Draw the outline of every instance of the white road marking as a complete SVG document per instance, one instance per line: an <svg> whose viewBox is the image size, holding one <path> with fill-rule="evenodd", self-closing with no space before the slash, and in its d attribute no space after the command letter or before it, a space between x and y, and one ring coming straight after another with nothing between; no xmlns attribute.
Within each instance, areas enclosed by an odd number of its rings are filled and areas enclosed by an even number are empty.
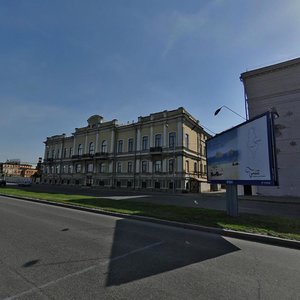
<svg viewBox="0 0 300 300"><path fill-rule="evenodd" d="M160 242L154 243L144 247L140 248L134 250L119 256L117 256L113 258L102 263L97 264L84 269L67 275L39 286L30 289L10 297L5 298L2 300L12 300L25 295L33 293L37 291L56 284L67 279L80 275L94 269L98 266L103 266L108 264L111 262L119 260L129 256L136 253L141 252L160 245L164 243L162 241Z"/></svg>

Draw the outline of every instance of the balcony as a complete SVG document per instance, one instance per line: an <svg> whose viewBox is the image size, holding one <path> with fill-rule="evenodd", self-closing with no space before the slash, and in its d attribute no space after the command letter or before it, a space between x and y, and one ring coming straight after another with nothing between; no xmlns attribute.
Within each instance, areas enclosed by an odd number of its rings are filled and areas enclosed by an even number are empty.
<svg viewBox="0 0 300 300"><path fill-rule="evenodd" d="M158 154L162 153L162 147L150 147L150 153L153 154Z"/></svg>
<svg viewBox="0 0 300 300"><path fill-rule="evenodd" d="M107 159L109 154L108 152L97 152L96 154L95 152L95 157L101 159Z"/></svg>

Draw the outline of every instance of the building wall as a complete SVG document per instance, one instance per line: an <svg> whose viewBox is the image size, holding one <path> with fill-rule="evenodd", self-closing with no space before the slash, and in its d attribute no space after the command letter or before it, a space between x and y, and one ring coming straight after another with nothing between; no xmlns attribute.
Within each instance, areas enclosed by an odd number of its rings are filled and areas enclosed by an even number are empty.
<svg viewBox="0 0 300 300"><path fill-rule="evenodd" d="M299 168L300 164L300 58L264 68L248 72L242 74L241 78L244 84L249 116L251 118L267 111L275 111L280 115L275 120L275 130L277 159L278 163L279 187L257 187L257 193L265 195L270 195L281 196L285 195L292 196L300 196L300 172Z"/></svg>
<svg viewBox="0 0 300 300"><path fill-rule="evenodd" d="M205 155L203 148L208 135L193 117L183 108L178 108L177 110L155 113L145 117L139 117L138 122L125 125L118 125L116 119L105 123L101 116L92 116L88 121L88 126L81 128L77 128L70 138L63 134L50 137L45 141L45 157L44 157L42 182L54 184L65 184L88 185L115 188L115 187L145 189L173 190L174 181L176 190L184 190L199 191L201 187L200 183L206 182ZM170 134L175 134L175 145L170 145ZM70 147L74 147L72 158L68 155ZM81 143L83 149L83 153L78 153L78 148ZM108 147L103 151L102 144L105 140ZM94 145L92 153L90 151L90 142ZM147 137L147 143L143 142L143 137ZM131 150L128 144L131 140ZM186 134L188 134L188 145L187 143ZM122 149L119 148L122 143Z"/></svg>

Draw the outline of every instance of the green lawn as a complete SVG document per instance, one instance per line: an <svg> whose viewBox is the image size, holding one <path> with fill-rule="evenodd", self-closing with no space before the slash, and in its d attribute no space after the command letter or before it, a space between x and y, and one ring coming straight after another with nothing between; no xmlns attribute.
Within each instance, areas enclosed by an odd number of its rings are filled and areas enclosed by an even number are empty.
<svg viewBox="0 0 300 300"><path fill-rule="evenodd" d="M300 240L300 220L292 220L284 218L271 216L265 216L249 214L241 214L236 218L227 216L225 212L221 211L198 208L182 207L167 205L160 205L141 202L136 202L106 199L89 196L60 194L39 193L9 188L0 188L0 194L32 198L65 203L95 208L111 212L117 212L130 215L136 215L153 217L155 218L213 227L267 235L289 239Z"/></svg>

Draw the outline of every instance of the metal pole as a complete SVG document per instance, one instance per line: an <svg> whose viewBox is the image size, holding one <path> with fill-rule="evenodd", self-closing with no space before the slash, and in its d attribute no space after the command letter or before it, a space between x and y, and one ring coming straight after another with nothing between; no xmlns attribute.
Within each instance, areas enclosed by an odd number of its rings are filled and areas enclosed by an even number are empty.
<svg viewBox="0 0 300 300"><path fill-rule="evenodd" d="M237 189L237 185L226 185L226 203L227 213L229 216L236 217L239 215L238 208L238 204Z"/></svg>

